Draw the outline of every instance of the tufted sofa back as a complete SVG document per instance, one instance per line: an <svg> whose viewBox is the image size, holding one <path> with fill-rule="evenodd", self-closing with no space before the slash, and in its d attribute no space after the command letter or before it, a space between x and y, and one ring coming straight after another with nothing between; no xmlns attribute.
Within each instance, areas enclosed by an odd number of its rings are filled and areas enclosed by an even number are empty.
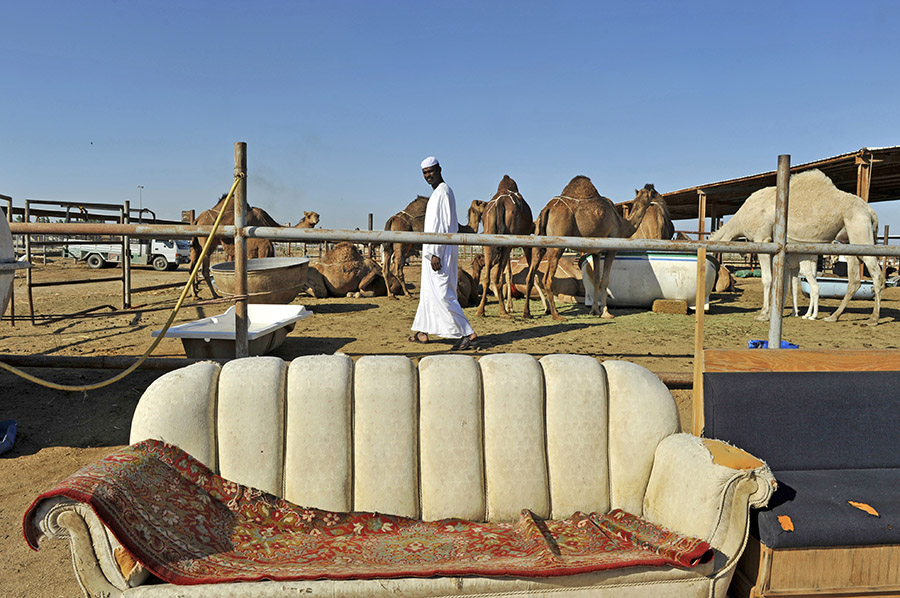
<svg viewBox="0 0 900 598"><path fill-rule="evenodd" d="M671 394L651 371L623 360L600 362L590 356L550 355L538 360L523 354L486 355L479 360L460 355L428 356L415 363L402 356L366 356L355 361L341 354L298 357L289 363L274 357L252 357L232 361L221 367L209 361L171 372L156 380L143 395L132 418L131 443L153 437L179 446L228 479L270 492L297 504L337 511L375 511L432 520L455 517L478 521L509 521L526 507L543 517L565 518L576 510L605 512L616 507L640 515L656 447L662 439L680 430L677 410Z"/></svg>

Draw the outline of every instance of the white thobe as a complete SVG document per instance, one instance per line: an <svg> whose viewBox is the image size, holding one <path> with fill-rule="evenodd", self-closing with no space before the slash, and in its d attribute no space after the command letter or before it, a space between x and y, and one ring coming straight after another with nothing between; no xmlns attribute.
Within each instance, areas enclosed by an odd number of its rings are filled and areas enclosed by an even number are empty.
<svg viewBox="0 0 900 598"><path fill-rule="evenodd" d="M422 244L422 265L420 298L412 330L446 338L458 338L471 335L474 331L464 314L457 297L458 270L458 247L454 245ZM454 233L458 232L455 200L452 189L443 181L432 193L426 207L424 226L424 232ZM441 258L441 271L433 271L431 264L432 255Z"/></svg>

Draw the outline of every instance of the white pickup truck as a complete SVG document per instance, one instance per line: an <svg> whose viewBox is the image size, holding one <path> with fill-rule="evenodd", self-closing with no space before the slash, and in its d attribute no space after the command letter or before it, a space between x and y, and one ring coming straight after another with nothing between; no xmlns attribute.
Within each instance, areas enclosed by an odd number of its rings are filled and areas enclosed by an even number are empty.
<svg viewBox="0 0 900 598"><path fill-rule="evenodd" d="M173 240L141 239L131 241L131 263L137 265L151 265L158 271L177 269L180 264L190 262L190 242L185 240ZM122 260L122 245L117 243L79 244L66 245L66 253L78 260L85 260L88 266L92 268L102 268L109 264L119 264Z"/></svg>

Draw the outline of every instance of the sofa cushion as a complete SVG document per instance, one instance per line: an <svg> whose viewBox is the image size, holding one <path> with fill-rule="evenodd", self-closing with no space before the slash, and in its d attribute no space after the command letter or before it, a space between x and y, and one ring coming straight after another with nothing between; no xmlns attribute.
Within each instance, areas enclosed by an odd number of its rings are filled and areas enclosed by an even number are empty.
<svg viewBox="0 0 900 598"><path fill-rule="evenodd" d="M705 436L725 440L766 461L773 471L828 469L900 468L900 453L897 449L897 431L900 427L900 415L895 394L887 390L900 388L900 372L759 372L753 373L704 373Z"/></svg>
<svg viewBox="0 0 900 598"><path fill-rule="evenodd" d="M762 543L771 548L798 548L836 546L864 546L886 544L900 544L900 493L896 492L900 484L900 469L842 469L838 470L808 470L775 472L778 488L766 509L751 512L751 534L759 537Z"/></svg>

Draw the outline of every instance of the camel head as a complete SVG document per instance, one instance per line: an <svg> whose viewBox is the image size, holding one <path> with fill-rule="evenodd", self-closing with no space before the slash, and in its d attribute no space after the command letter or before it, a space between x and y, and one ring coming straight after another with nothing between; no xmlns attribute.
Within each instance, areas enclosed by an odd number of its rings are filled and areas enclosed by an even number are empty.
<svg viewBox="0 0 900 598"><path fill-rule="evenodd" d="M648 208L654 200L660 200L662 196L655 189L653 184L649 183L639 190L635 190L636 197L631 201L631 208L626 221L634 230L631 231L631 235L637 230L641 223Z"/></svg>
<svg viewBox="0 0 900 598"><path fill-rule="evenodd" d="M303 222L306 222L309 228L313 228L319 223L320 217L318 213L313 211L304 211Z"/></svg>
<svg viewBox="0 0 900 598"><path fill-rule="evenodd" d="M487 204L487 202L480 200L473 200L467 212L467 224L472 233L477 233L481 221L482 215Z"/></svg>

